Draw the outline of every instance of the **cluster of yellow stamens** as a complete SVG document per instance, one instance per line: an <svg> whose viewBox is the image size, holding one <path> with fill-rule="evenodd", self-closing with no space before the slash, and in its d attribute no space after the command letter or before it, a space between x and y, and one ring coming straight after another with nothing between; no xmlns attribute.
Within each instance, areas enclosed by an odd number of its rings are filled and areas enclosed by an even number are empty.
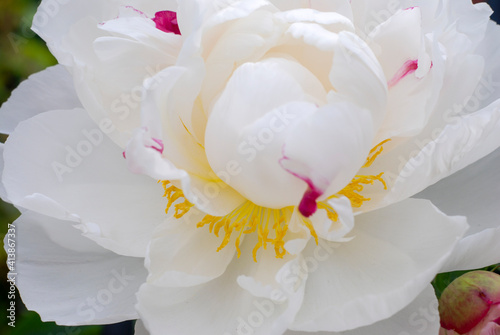
<svg viewBox="0 0 500 335"><path fill-rule="evenodd" d="M242 253L239 247L242 236L256 232L259 240L253 250L253 259L257 262L257 253L260 248L267 249L267 243L273 244L277 258L283 258L286 254L285 243L284 239L288 230L288 224L294 211L293 206L278 209L274 209L257 206L248 200L230 213L222 217L207 215L197 224L198 229L208 225L210 233L214 233L218 238L222 228L225 232L222 242L218 248L217 252L227 246L233 233L238 234L235 243L238 259ZM327 203L330 199L340 196L345 196L350 200L352 207L358 208L371 199L360 195L366 185L370 185L377 181L381 183L387 190L387 186L382 177L383 173L376 175L356 175L353 179L344 189L322 201L317 201L317 209L326 211L327 217L333 222L338 222L338 213ZM168 199L166 213L174 206L175 211L173 217L180 218L194 206L185 197L182 190L173 185L169 181L160 181L165 191L164 196ZM391 140L388 139L375 146L370 152L363 168L371 166L377 157L382 153L384 144ZM300 215L301 221L307 228L318 245L318 237L311 220Z"/></svg>
<svg viewBox="0 0 500 335"><path fill-rule="evenodd" d="M165 191L163 197L166 197L168 200L165 212L167 215L171 207L178 199L184 199L174 205L175 210L174 217L178 219L187 213L194 205L188 201L184 196L184 194L182 190L171 184L169 180L159 181L162 185Z"/></svg>
<svg viewBox="0 0 500 335"><path fill-rule="evenodd" d="M255 262L258 249L262 247L267 250L267 244L270 243L274 246L276 257L281 258L286 254L284 238L288 229L288 223L293 211L293 207L288 207L280 209L275 209L265 208L256 205L248 201L224 217L217 217L209 215L205 216L196 226L200 228L209 224L209 231L219 237L220 228L224 228L224 237L222 242L217 251L222 250L230 241L231 236L234 232L238 235L235 242L239 259L241 252L239 246L242 235L257 232L258 237L258 241L253 250L253 255ZM273 237L269 235L271 228L274 232Z"/></svg>

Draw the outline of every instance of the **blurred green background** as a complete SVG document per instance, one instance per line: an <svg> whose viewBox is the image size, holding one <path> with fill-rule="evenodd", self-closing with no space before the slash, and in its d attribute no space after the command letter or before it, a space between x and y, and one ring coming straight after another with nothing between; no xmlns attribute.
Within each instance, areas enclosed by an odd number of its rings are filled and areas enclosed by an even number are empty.
<svg viewBox="0 0 500 335"><path fill-rule="evenodd" d="M7 100L12 90L22 81L30 75L56 63L56 61L47 49L44 42L30 30L31 21L40 0L1 0L0 7L0 104ZM71 327L60 327L51 322L43 323L35 312L31 312L24 309L18 293L16 324L16 328L8 327L6 319L6 310L8 306L7 294L9 286L6 280L7 275L6 254L2 251L0 255L0 274L2 278L0 290L0 319L0 334L9 335L58 335L69 334L76 335L125 334L130 332L133 323L122 324L120 328L111 326ZM0 200L0 236L4 236L7 230L7 224L13 222L19 214L17 210L10 205ZM433 282L438 297L444 288L454 279L465 272L454 272L439 275ZM487 270L499 272L498 266L490 266ZM491 5L498 7L498 0L492 0ZM1 142L5 142L5 137L0 137Z"/></svg>
<svg viewBox="0 0 500 335"><path fill-rule="evenodd" d="M56 64L56 61L47 49L44 43L35 33L30 30L31 21L39 2L38 0L2 0L0 4L0 27L2 39L0 45L0 102L6 101L12 90L23 80L32 73L40 71L48 66Z"/></svg>

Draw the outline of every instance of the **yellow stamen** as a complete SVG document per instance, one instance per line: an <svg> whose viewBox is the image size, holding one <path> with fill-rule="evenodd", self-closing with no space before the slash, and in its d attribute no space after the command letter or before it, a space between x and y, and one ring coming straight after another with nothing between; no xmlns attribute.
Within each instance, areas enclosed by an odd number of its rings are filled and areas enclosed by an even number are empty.
<svg viewBox="0 0 500 335"><path fill-rule="evenodd" d="M222 217L215 217L207 214L196 226L200 228L210 223L209 231L218 236L219 231L222 227L225 233L222 242L216 251L222 250L230 241L231 236L233 232L238 232L235 244L237 250L238 258L240 257L241 253L239 246L242 235L251 233L257 230L258 241L253 251L253 257L256 262L257 251L262 247L266 249L268 243L274 245L276 257L281 258L286 254L284 238L286 234L288 227L287 223L291 216L294 207L288 207L280 209L271 209L258 206L247 200L244 204L237 208L227 215ZM274 237L270 238L270 223L272 223L272 228Z"/></svg>
<svg viewBox="0 0 500 335"><path fill-rule="evenodd" d="M324 201L322 201L317 203L318 209L326 210L327 216L332 222L337 222L338 220L338 215L336 211L329 205ZM332 197L328 198L331 199L331 198Z"/></svg>
<svg viewBox="0 0 500 335"><path fill-rule="evenodd" d="M364 189L364 185L372 185L376 181L380 181L386 190L387 186L385 182L382 178L383 173L376 175L357 175L343 190L339 191L337 195L331 196L327 199L330 199L338 195L342 195L348 198L351 202L352 207L358 208L362 206L364 202L371 200L371 198L367 198L358 193Z"/></svg>
<svg viewBox="0 0 500 335"><path fill-rule="evenodd" d="M167 205L165 211L168 215L169 210L174 203L179 199L185 199L181 202L174 205L175 210L174 217L178 219L185 215L193 206L184 196L183 191L173 185L167 187L171 182L167 180L163 181L159 181L158 183L161 183L165 191L163 197L166 197L168 200Z"/></svg>
<svg viewBox="0 0 500 335"><path fill-rule="evenodd" d="M390 139L386 139L378 144L373 148L370 150L369 154L365 163L362 167L365 168L371 166L377 157L382 153L383 149L383 145L388 142L392 140Z"/></svg>
<svg viewBox="0 0 500 335"><path fill-rule="evenodd" d="M240 244L243 234L257 233L258 241L252 252L254 261L257 262L257 253L260 248L267 249L267 243L272 244L277 258L283 258L287 252L285 248L285 239L288 229L288 224L294 210L293 206L277 209L272 209L258 206L247 200L246 202L225 216L218 217L206 214L201 221L196 224L198 228L209 225L209 232L218 237L223 228L224 234L221 243L217 249L217 253L229 244L233 232L238 233L235 242L238 259L241 255ZM371 199L360 195L366 185L372 185L376 181L380 182L387 190L387 186L381 174L375 175L356 175L353 179L344 189L322 201L318 201L317 205L319 210L325 210L328 218L333 222L337 222L339 218L337 212L328 204L328 200L340 196L345 196L350 200L352 207L358 208ZM182 191L168 181L160 181L165 191L164 197L168 199L166 210L167 214L173 204L175 209L174 218L180 218L188 212L193 206L185 197ZM370 167L383 150L383 145L391 140L389 139L380 143L371 150L363 168ZM308 229L318 245L318 236L310 219L300 215L303 225Z"/></svg>
<svg viewBox="0 0 500 335"><path fill-rule="evenodd" d="M304 224L309 230L311 234L315 240L315 243L318 245L319 242L317 233L316 233L312 223L310 219L303 216L301 216L302 221Z"/></svg>

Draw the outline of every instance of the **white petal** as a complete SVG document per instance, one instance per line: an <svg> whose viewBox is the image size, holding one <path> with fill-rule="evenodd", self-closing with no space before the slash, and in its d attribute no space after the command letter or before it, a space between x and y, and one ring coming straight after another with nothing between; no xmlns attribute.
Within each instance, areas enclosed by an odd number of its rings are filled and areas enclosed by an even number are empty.
<svg viewBox="0 0 500 335"><path fill-rule="evenodd" d="M417 143L421 148L420 152L400 167L400 172L389 195L385 198L385 203L390 203L411 196L441 179L465 167L490 153L500 146L500 100L479 111L465 116L457 117L433 139Z"/></svg>
<svg viewBox="0 0 500 335"><path fill-rule="evenodd" d="M396 13L370 33L368 43L377 56L384 71L385 76L388 81L389 92L388 99L388 110L377 142L396 136L408 136L417 134L426 125L440 91L442 81L433 73L444 72L437 61L432 62L430 56L427 52L422 29L421 14L420 8L415 7Z"/></svg>
<svg viewBox="0 0 500 335"><path fill-rule="evenodd" d="M235 69L246 62L259 60L266 56L280 44L284 30L288 26L283 22L276 19L271 11L260 10L250 14L246 17L226 23L222 32L218 35L214 36L215 32L208 34L209 38L202 39L203 55L206 71L206 75L203 82L200 98L203 103L204 114L210 114L212 109L213 105L224 88Z"/></svg>
<svg viewBox="0 0 500 335"><path fill-rule="evenodd" d="M335 194L351 181L356 172L363 164L370 149L374 134L373 121L370 112L350 103L333 103L328 104L314 112L298 120L292 125L283 148L283 159L279 162L284 169L307 184L309 188L303 196L299 209L305 215L306 208L314 207L313 202L324 194L328 195Z"/></svg>
<svg viewBox="0 0 500 335"><path fill-rule="evenodd" d="M196 228L206 214L193 208L180 219L171 218L169 222L159 227L152 237L146 262L149 272L148 283L158 286L173 287L186 287L199 285L218 277L223 274L233 257L236 247L232 242L217 253L218 246L222 243L223 229L218 237L208 231L207 227Z"/></svg>
<svg viewBox="0 0 500 335"><path fill-rule="evenodd" d="M92 122L82 109L63 111L54 111L41 114L21 123L7 140L4 151L5 165L2 178L10 200L15 204L32 210L42 210L44 214L63 219L70 219L81 223L80 227L87 235L103 246L121 254L133 256L145 256L146 248L155 227L165 219L166 199L162 198L163 190L157 181L144 176L135 175L128 170L120 149L106 137L105 132Z"/></svg>
<svg viewBox="0 0 500 335"><path fill-rule="evenodd" d="M439 2L426 0L413 1L413 0L396 1L374 0L351 0L355 23L361 36L366 36L377 26L399 11L410 7L418 6L422 11L424 31L433 33L438 40L450 51L452 55L458 55L464 52L468 52L473 49L482 39L488 19L491 14L491 9L485 4L479 4L473 5L471 1L465 0L450 1L448 0Z"/></svg>
<svg viewBox="0 0 500 335"><path fill-rule="evenodd" d="M403 63L409 60L417 58L421 50L423 41L421 21L421 13L420 8L417 7L397 12L373 30L368 37L368 43L379 60L386 78L389 80L395 75Z"/></svg>
<svg viewBox="0 0 500 335"><path fill-rule="evenodd" d="M392 206L368 213L356 216L356 225L350 235L354 237L352 241L331 247L329 252L318 258L315 245L310 243L304 254L305 259L317 265L309 273L303 305L291 329L309 331L343 331L367 325L390 317L410 303L428 284L440 269L467 228L464 217L448 217L441 213L428 201L409 199Z"/></svg>
<svg viewBox="0 0 500 335"><path fill-rule="evenodd" d="M496 228L491 228L472 235L467 236L460 241L456 247L452 255L439 272L444 272L475 269L482 268L494 264L500 263L500 247L498 242L500 238L500 227Z"/></svg>
<svg viewBox="0 0 500 335"><path fill-rule="evenodd" d="M204 0L193 0L191 1L183 1L179 2L178 18L181 32L186 35L196 35L195 31L203 25L205 29L229 21L245 17L256 10L270 4L268 1L262 0L245 1L227 0L222 1Z"/></svg>
<svg viewBox="0 0 500 335"><path fill-rule="evenodd" d="M325 12L331 12L338 13L350 18L352 17L352 13L350 4L348 0L272 0L270 1L282 11L286 11L291 10L302 8L310 8L318 11Z"/></svg>
<svg viewBox="0 0 500 335"><path fill-rule="evenodd" d="M334 222L328 218L325 210L319 210L310 218L313 224L316 232L320 238L330 241L339 241L353 229L355 220L350 200L343 196L337 198L333 198L327 201L327 204L332 207L334 211L338 214L338 221Z"/></svg>
<svg viewBox="0 0 500 335"><path fill-rule="evenodd" d="M288 231L287 240L285 243L285 250L292 255L298 255L303 251L312 235L310 230L304 225L303 217L298 208L299 207L295 207L289 222L288 223ZM320 214L315 214L311 218L313 225L317 225L315 216ZM319 224L324 223L320 221ZM294 235L289 234L293 233Z"/></svg>
<svg viewBox="0 0 500 335"><path fill-rule="evenodd" d="M189 177L186 171L178 169L169 161L163 158L162 154L164 150L162 141L152 136L148 129L143 128L136 131L136 133L128 144L124 154L126 158L128 168L133 172L139 174L144 174L158 180L158 179L169 180L176 180Z"/></svg>
<svg viewBox="0 0 500 335"><path fill-rule="evenodd" d="M326 94L317 79L301 65L289 60L271 58L258 63L247 63L239 67L232 76L226 88L214 107L208 121L205 137L206 153L212 169L217 172L226 171L228 164L234 165L239 172L231 175L228 184L241 194L256 204L268 207L278 208L297 203L305 186L281 168L279 162L285 137L291 125L300 118L316 109L314 103L326 98Z"/></svg>
<svg viewBox="0 0 500 335"><path fill-rule="evenodd" d="M297 9L278 13L277 12L276 17L284 20L289 23L301 22L308 23L306 22L316 23L322 26L330 31L337 32L344 30L348 30L354 32L355 29L353 24L350 19L344 16L339 13L334 11L324 12L312 9Z"/></svg>
<svg viewBox="0 0 500 335"><path fill-rule="evenodd" d="M335 45L338 39L337 35L327 30L327 29L316 23L311 23L297 22L290 25L289 29L287 30L287 34L289 34L295 39L302 39L308 46L313 46L318 49L322 51L332 51L335 47Z"/></svg>
<svg viewBox="0 0 500 335"><path fill-rule="evenodd" d="M491 81L491 74L488 74L488 79L481 80L481 75L484 71L485 65L485 60L482 56L471 54L463 56L453 61L443 62L442 57L446 57L443 52L440 56L438 51L434 50L433 61L432 75L436 76L438 68L444 68L445 70L441 89L433 88L440 93L437 102L428 124L424 130L417 136L421 138L428 137L430 133L436 129L443 126L446 122L453 122L456 115L467 114L478 110L477 98L483 102L485 91L487 95L491 94L491 85L487 86L487 81ZM462 77L467 77L468 81L461 81ZM460 85L456 85L457 81L460 81Z"/></svg>
<svg viewBox="0 0 500 335"><path fill-rule="evenodd" d="M346 17L336 13L323 13L308 9L304 9L287 12L280 12L275 14L275 20L284 31L280 33L281 39L277 42L269 55L282 58L289 58L291 57L309 70L320 82L326 91L330 91L334 89L329 78L329 71L324 69L331 69L333 61L333 51L338 40L337 32L346 29L353 32L353 28L349 21ZM307 49L306 53L303 51Z"/></svg>
<svg viewBox="0 0 500 335"><path fill-rule="evenodd" d="M71 222L58 220L27 211L14 224L16 228L16 281L23 301L29 310L34 310L40 314L43 321L55 321L59 324L66 325L97 324L113 323L138 317L134 307L136 300L135 293L146 278L147 273L143 265L143 259L120 256L104 249L81 235L79 231L73 227ZM7 247L7 236L4 242Z"/></svg>
<svg viewBox="0 0 500 335"><path fill-rule="evenodd" d="M449 50L443 49L432 55L434 64L438 61L445 65L444 82L437 105L426 128L416 137L403 143L393 139L381 158L369 169L371 173L383 172L390 189L397 179L405 180L404 185L397 185L400 191L407 187L410 191L402 197L390 196L393 201L410 196L451 173L475 161L496 148L495 139L495 115L499 106L497 100L500 95L498 80L499 71L498 64L484 60L496 56L500 50L493 41L497 41L500 35L500 31L495 24L488 26L487 39L477 50L468 47L465 53L455 55ZM424 26L430 27L444 24L439 15L447 16L451 12L461 15L460 19L450 18L451 22L467 20L483 10L476 6L472 6L470 2L461 0L449 11L447 7L439 8L439 13L429 13L429 9L434 6L431 1L421 7ZM485 23L476 17L474 25L480 30ZM375 206L377 202L373 196L372 201L366 206ZM423 173L418 177L412 178L416 171ZM448 36L449 42L453 41L453 37ZM443 134L443 129L452 133ZM440 31L445 27L439 27L436 31ZM438 151L434 146L441 146ZM492 115L489 121L487 114ZM461 79L467 77L466 82ZM461 85L454 85L458 81ZM477 140L477 146L473 143Z"/></svg>
<svg viewBox="0 0 500 335"><path fill-rule="evenodd" d="M424 156L428 155L431 148L425 146L439 137L442 130L446 124L459 124L457 115L471 114L499 97L498 85L495 80L499 72L494 62L485 62L489 67L480 81L484 66L483 54L487 58L494 57L499 50L492 41L497 41L500 31L489 25L487 47L483 44L482 48L475 50L471 47L466 48L466 53L454 54L446 43L457 40L450 36L446 37L449 41L439 41L447 47L439 51L432 55L434 65L432 71L443 66L445 70L443 88L440 93L439 100L427 127L417 137L403 145L406 150L396 150L386 156L387 160L392 159L392 163L387 162L382 170L387 172L391 171L390 165L398 167L400 171L404 168L404 173L407 178L412 169L419 165ZM476 16L478 8L471 9L470 2L460 0L460 5L453 6L450 10L455 15L460 14L459 22L475 17L472 21L479 20L473 24L481 31L486 23ZM429 22L429 17L426 18L426 12L431 6L421 6L423 14L424 27L445 22L432 14L433 23ZM404 166L404 161L413 156L425 147L427 153L417 157L418 161L413 160L412 165ZM425 188L426 184L415 180L414 185L421 188ZM448 16L448 11L443 8L441 15ZM464 77L468 77L467 82L460 79ZM436 33L445 27L435 29ZM447 136L440 139L447 142ZM461 85L455 85L456 81L460 81ZM456 144L457 149L463 144ZM392 167L392 172L399 173ZM452 22L457 18L450 18ZM464 45L459 43L461 49ZM407 182L407 186L413 183ZM467 11L470 15L465 15ZM445 63L440 59L445 59Z"/></svg>
<svg viewBox="0 0 500 335"><path fill-rule="evenodd" d="M434 335L438 334L440 326L439 320L438 303L433 287L429 284L426 289L410 304L393 316L388 319L380 321L375 324L344 332L340 333L334 333L318 332L313 334L320 335L372 335L376 334L405 335ZM312 333L289 331L284 335L308 335Z"/></svg>
<svg viewBox="0 0 500 335"><path fill-rule="evenodd" d="M445 10L441 12L443 22L438 21L433 24L437 25L441 25L447 21L455 23L449 31L443 31L443 35L440 40L450 52L450 54L454 54L458 55L462 53L467 53L476 48L483 39L492 11L488 4L482 3L473 5L472 3L466 0L460 0L456 1L448 1L445 5Z"/></svg>
<svg viewBox="0 0 500 335"><path fill-rule="evenodd" d="M498 173L498 167L500 163L500 148L478 161L442 180L414 196L414 197L431 200L439 209L449 215L462 215L467 217L468 222L471 226L466 235L471 235L482 231L488 228L495 228L499 226L498 218L500 214L500 209L493 200L500 198L500 176Z"/></svg>
<svg viewBox="0 0 500 335"><path fill-rule="evenodd" d="M1 180L2 174L3 174L4 164L4 160L3 156L4 150L4 144L2 143L0 143L0 198L1 198L5 201L7 201L7 194L4 186Z"/></svg>
<svg viewBox="0 0 500 335"><path fill-rule="evenodd" d="M118 17L120 6L128 5L139 9L152 17L155 12L163 10L176 10L176 2L172 0L158 1L160 0L149 1L141 0L121 1L82 0L68 1L59 1L43 0L38 9L33 21L32 29L46 41L52 52L58 59L60 64L64 64L70 62L72 57L81 57L78 54L78 45L76 44L68 48L66 37L74 25L77 25L84 21L97 23ZM87 34L90 26L80 31L80 35L74 36L81 44L83 35ZM94 25L95 30L96 32L98 28Z"/></svg>
<svg viewBox="0 0 500 335"><path fill-rule="evenodd" d="M462 170L442 180L414 196L431 200L436 206L449 215L465 215L471 227L467 233L467 237L460 241L452 257L441 271L461 270L479 268L500 262L500 224L498 220L500 216L500 209L495 199L500 199L500 177L498 173L498 167L500 163L500 149Z"/></svg>
<svg viewBox="0 0 500 335"><path fill-rule="evenodd" d="M32 30L45 40L52 53L58 60L60 64L69 65L74 62L73 58L87 55L87 52L79 54L73 49L67 45L65 38L71 30L73 26L80 24L84 21L89 22L88 29L80 31L80 36L73 36L81 43L84 37L94 34L97 30L96 24L103 20L118 16L118 6L107 1L100 1L96 0L92 1L72 1L70 5L68 2L62 4L48 0L43 0L38 8L33 20ZM93 39L85 39L86 42Z"/></svg>
<svg viewBox="0 0 500 335"><path fill-rule="evenodd" d="M81 104L74 90L73 85L72 78L65 68L61 65L57 65L32 75L15 89L8 101L3 104L0 110L0 133L10 134L20 122L41 113L57 109L69 109L81 107Z"/></svg>
<svg viewBox="0 0 500 335"><path fill-rule="evenodd" d="M226 170L218 171L217 174L211 173L211 178L201 178L192 174L189 185L182 185L186 197L201 210L206 213L215 216L224 216L228 214L247 200L226 183L231 179L233 175L239 173L239 170L231 163L226 166Z"/></svg>
<svg viewBox="0 0 500 335"><path fill-rule="evenodd" d="M78 79L77 88L85 108L90 111L93 119L98 121L103 118L110 118L120 131L121 135L113 134L117 142L123 145L123 138L128 139L134 129L140 125L140 115L141 103L144 99L143 82L146 78L150 78L163 69L175 64L182 44L182 36L171 33L166 33L156 28L154 22L144 14L133 8L122 7L118 18L110 20L99 25L100 30L104 32L104 36L96 38L89 47L92 47L95 53L96 60L86 60L75 74ZM128 11L136 15L125 13Z"/></svg>
<svg viewBox="0 0 500 335"><path fill-rule="evenodd" d="M127 158L130 157L133 170L138 173L144 173L154 178L167 179L180 179L185 196L200 209L207 213L218 216L227 214L245 200L224 182L232 177L236 170L230 165L225 164L221 170L213 171L208 163L204 148L204 142L199 139L192 128L191 120L196 117L205 118L204 114L191 115L198 105L194 103L197 94L196 83L202 79L199 69L189 67L173 66L160 72L145 83L145 96L142 106L142 123L148 135L145 139L138 133L134 139L130 142L127 151ZM164 149L161 153L146 147L142 144L152 139L163 140ZM134 150L129 153L133 146Z"/></svg>
<svg viewBox="0 0 500 335"><path fill-rule="evenodd" d="M206 177L210 167L205 157L203 145L194 134L192 124L194 104L199 88L198 86L203 77L200 69L178 66L172 66L160 72L145 82L145 95L142 105L141 125L151 132L153 137L163 140L165 148L165 155L176 167L201 176Z"/></svg>
<svg viewBox="0 0 500 335"><path fill-rule="evenodd" d="M242 251L242 258L233 262L221 277L202 285L186 288L164 288L148 284L142 286L138 295L139 302L137 308L146 327L152 335L161 335L167 332L180 335L204 334L209 335L224 335L247 332L257 335L281 335L292 321L302 301L304 282L305 277L297 277L294 268L303 269L296 261L292 261L285 264L282 260L278 260L272 255L268 262L274 262L287 269L284 273L283 281L277 282L273 279L275 288L265 297L252 295L248 290L241 288L237 281L241 275L260 278L259 271L265 278L272 278L276 273L268 270L278 267L267 262L254 263L251 257L252 244L247 242ZM249 283L239 280L244 285ZM254 293L259 290L255 287Z"/></svg>
<svg viewBox="0 0 500 335"><path fill-rule="evenodd" d="M127 165L129 170L137 174L144 174L156 180L160 180L179 181L176 185L182 189L185 197L199 209L208 214L216 216L222 216L229 213L245 200L221 179L231 178L229 170L233 173L233 169L228 169L228 171L220 171L216 174L212 172L208 167L206 174L209 178L203 178L196 174L188 174L185 170L179 169L170 161L163 156L165 142L159 140L151 136L151 132L143 128L137 130L135 135L128 144L124 154L127 160ZM203 160L204 152L202 157L198 156L198 160ZM172 156L172 152L168 151L169 156ZM196 168L200 169L202 168L199 164ZM179 142L174 141L174 146Z"/></svg>
<svg viewBox="0 0 500 335"><path fill-rule="evenodd" d="M480 86L482 86L480 94L475 93L479 101L477 105L478 110L485 107L494 101L500 98L500 65L496 62L490 60L500 58L500 47L498 47L498 41L500 38L500 26L491 20L488 24L486 33L481 43L478 47L477 53L485 58L485 67L482 80Z"/></svg>
<svg viewBox="0 0 500 335"><path fill-rule="evenodd" d="M75 79L75 87L82 103L97 123L104 119L112 121L116 127L115 131L109 134L115 142L124 147L131 135L133 130L140 125L139 112L140 102L142 98L142 81L156 73L164 67L174 64L181 45L181 36L164 33L155 27L153 21L141 13L138 9L148 12L153 8L167 9L172 6L172 1L163 2L153 1L112 2L108 1L78 1L71 1L71 6L50 1L43 1L34 19L33 29L47 41L49 47L60 63L68 67ZM136 17L125 15L127 11L134 13ZM139 5L136 10L129 7Z"/></svg>
<svg viewBox="0 0 500 335"><path fill-rule="evenodd" d="M115 42L137 41L150 53L155 52L159 54L163 54L165 58L172 57L172 58L163 60L172 65L176 63L176 53L179 51L182 44L182 39L181 35L170 33L166 33L157 28L153 20L140 10L129 6L119 8L120 12L118 18L112 18L100 24L99 28L107 32L112 36L116 37ZM109 55L119 56L112 50L99 49L98 55L102 59L110 60ZM128 61L141 61L136 59L132 59ZM99 43L99 38L95 43Z"/></svg>
<svg viewBox="0 0 500 335"><path fill-rule="evenodd" d="M378 128L385 115L387 99L387 88L386 79L380 64L368 45L356 35L352 33L344 31L339 33L337 42L334 48L334 52L333 65L330 71L330 80L336 92L330 96L337 101L348 101L365 109L371 111L375 126Z"/></svg>

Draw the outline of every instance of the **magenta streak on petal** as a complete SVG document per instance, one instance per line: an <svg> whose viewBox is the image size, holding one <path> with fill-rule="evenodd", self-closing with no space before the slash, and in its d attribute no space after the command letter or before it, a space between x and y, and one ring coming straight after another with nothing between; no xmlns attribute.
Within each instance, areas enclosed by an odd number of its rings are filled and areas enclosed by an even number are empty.
<svg viewBox="0 0 500 335"><path fill-rule="evenodd" d="M164 145L162 140L154 138L151 139L158 144L158 148L157 146L151 146L149 147L157 151L161 154L163 153L164 149Z"/></svg>
<svg viewBox="0 0 500 335"><path fill-rule="evenodd" d="M181 35L179 28L177 19L176 12L170 11L161 11L156 13L154 18L152 19L155 23L157 28L165 32L170 33Z"/></svg>
<svg viewBox="0 0 500 335"><path fill-rule="evenodd" d="M130 9L142 16L142 17L147 18L147 15L143 12L137 9L132 6L122 6L128 9ZM107 21L103 22L97 23L100 25L105 25ZM114 18L115 19L119 19L120 17L119 15Z"/></svg>
<svg viewBox="0 0 500 335"><path fill-rule="evenodd" d="M308 188L304 194L298 207L301 214L306 217L309 217L315 213L317 209L317 205L316 201L324 192L315 186L311 179L307 178L309 177L302 176L284 167L282 163L285 160L290 160L284 153L284 145L282 149L283 157L278 161L281 167L294 176L302 180L308 184Z"/></svg>
<svg viewBox="0 0 500 335"><path fill-rule="evenodd" d="M418 60L407 60L403 65L397 72L392 79L388 81L388 87L390 88L396 85L397 84L404 78L408 75L414 73L418 68Z"/></svg>
<svg viewBox="0 0 500 335"><path fill-rule="evenodd" d="M302 179L308 183L309 187L305 193L298 207L299 210L302 215L306 217L309 217L315 213L317 209L317 205L316 200L324 193L314 188L311 188L312 182L309 180Z"/></svg>
<svg viewBox="0 0 500 335"><path fill-rule="evenodd" d="M125 8L130 9L134 11L140 15L144 17L147 17L145 13L137 9L132 6L125 6Z"/></svg>
<svg viewBox="0 0 500 335"><path fill-rule="evenodd" d="M126 159L126 151L123 151L122 154L124 159Z"/></svg>

